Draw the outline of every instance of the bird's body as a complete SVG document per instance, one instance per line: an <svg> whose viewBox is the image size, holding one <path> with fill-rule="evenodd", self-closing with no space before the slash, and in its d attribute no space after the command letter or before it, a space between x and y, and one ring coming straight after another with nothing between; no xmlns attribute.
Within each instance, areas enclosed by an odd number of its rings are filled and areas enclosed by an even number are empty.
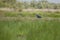
<svg viewBox="0 0 60 40"><path fill-rule="evenodd" d="M38 18L42 18L40 15L36 14L37 19Z"/></svg>

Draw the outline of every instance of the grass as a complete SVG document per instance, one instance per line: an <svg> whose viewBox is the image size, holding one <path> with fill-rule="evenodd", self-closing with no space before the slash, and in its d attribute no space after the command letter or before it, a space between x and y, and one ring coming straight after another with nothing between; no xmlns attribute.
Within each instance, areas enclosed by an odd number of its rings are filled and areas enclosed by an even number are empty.
<svg viewBox="0 0 60 40"><path fill-rule="evenodd" d="M9 20L11 20L11 21L8 21L7 18L5 20L0 21L0 40L60 40L60 20L59 19L52 19L52 20L46 19L46 18L43 19L37 19L37 18L36 19L34 18L36 14L38 14L41 15L42 17L60 18L60 16L58 16L58 15L60 15L60 12L3 12L3 11L0 11L0 15L1 17L10 17L10 19ZM11 20L11 17L16 17L17 20ZM26 19L25 17L27 17ZM31 19L29 19L30 17ZM57 15L57 16L56 15ZM20 18L19 18L20 17ZM7 20L7 21L6 20Z"/></svg>
<svg viewBox="0 0 60 40"><path fill-rule="evenodd" d="M30 31L28 35L28 39L26 40L58 40L56 39L60 40L59 35L60 35L59 32L60 34L59 29L59 23L58 23L54 21L47 21L49 22L44 22L40 23L42 22L39 23L39 22L34 25L36 25L35 28Z"/></svg>
<svg viewBox="0 0 60 40"><path fill-rule="evenodd" d="M60 16L60 12L56 11L58 12L8 12L0 11L0 16L3 15L1 16L8 17L35 17L37 13L38 14L42 16L42 17L46 17L59 18Z"/></svg>
<svg viewBox="0 0 60 40"><path fill-rule="evenodd" d="M0 21L0 40L60 40L60 35L59 37L60 33L60 21L56 20L52 20L48 21L44 20L37 20L33 21L32 20L28 21Z"/></svg>

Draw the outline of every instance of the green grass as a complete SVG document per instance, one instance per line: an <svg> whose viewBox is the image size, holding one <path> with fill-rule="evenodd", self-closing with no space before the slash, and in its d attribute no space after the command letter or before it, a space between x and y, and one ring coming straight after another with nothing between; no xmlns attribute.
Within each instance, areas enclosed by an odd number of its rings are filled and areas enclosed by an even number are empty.
<svg viewBox="0 0 60 40"><path fill-rule="evenodd" d="M47 20L37 20L31 21L33 20L26 20L28 21L24 20L26 21L0 21L0 40L60 40L60 21L56 20L51 20L49 21L50 20L45 21Z"/></svg>
<svg viewBox="0 0 60 40"><path fill-rule="evenodd" d="M0 15L4 16L5 17L36 17L36 14L38 14L42 16L42 17L46 17L59 18L60 16L60 12L56 11L58 12L8 12L0 11Z"/></svg>
<svg viewBox="0 0 60 40"><path fill-rule="evenodd" d="M0 40L60 40L60 20L59 19L54 19L54 18L60 18L60 12L5 12L5 11L0 11L0 15L1 17L10 17L9 21L7 20L7 18L6 19L4 18L5 20L2 20L0 21ZM34 18L36 14L38 14L41 15L44 19L37 19L37 18ZM15 19L17 19L17 20L14 20L14 19L10 21L11 17L17 17ZM50 17L53 18L52 20L49 20L48 18L44 18L44 17ZM27 17L27 18L26 17ZM29 18L30 18L30 19ZM7 20L7 21L6 21Z"/></svg>

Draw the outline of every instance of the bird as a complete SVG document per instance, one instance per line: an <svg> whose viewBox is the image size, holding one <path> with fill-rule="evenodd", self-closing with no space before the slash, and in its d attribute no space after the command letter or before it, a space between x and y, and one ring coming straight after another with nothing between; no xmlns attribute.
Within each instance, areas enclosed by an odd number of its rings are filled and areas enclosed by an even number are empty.
<svg viewBox="0 0 60 40"><path fill-rule="evenodd" d="M36 14L37 19L38 18L43 18L38 14Z"/></svg>

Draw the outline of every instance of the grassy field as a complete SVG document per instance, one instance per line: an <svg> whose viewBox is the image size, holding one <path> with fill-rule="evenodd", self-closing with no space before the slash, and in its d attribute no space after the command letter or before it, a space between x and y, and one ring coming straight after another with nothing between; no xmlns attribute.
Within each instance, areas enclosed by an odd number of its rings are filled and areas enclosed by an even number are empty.
<svg viewBox="0 0 60 40"><path fill-rule="evenodd" d="M12 17L15 17L15 19L11 20L11 19L7 20L7 18L5 18L4 20L0 20L0 40L60 40L60 19L59 18L60 18L59 14L60 15L60 13L59 12L18 12L18 13L17 12L2 12L1 10L0 13L1 16L0 16L1 18L0 19L2 19L2 17L8 17L8 18L11 17L12 18ZM35 15L36 13L40 14L43 17L43 19L39 19L35 17ZM53 18L51 21L51 20L44 17L50 17L50 18ZM58 19L54 19L54 18L58 18ZM26 19L25 17L27 17ZM20 19L19 21L18 19ZM9 20L11 20L10 22ZM18 17L16 18L16 17ZM17 18L19 18L17 19ZM30 19L29 19L30 18ZM5 20L5 21L4 20ZM6 20L7 20L7 21Z"/></svg>
<svg viewBox="0 0 60 40"><path fill-rule="evenodd" d="M35 17L36 14L38 14L42 16L43 17L48 17L59 18L60 16L60 12L59 11L53 12L47 11L49 12L43 12L39 11L33 12L10 12L4 11L0 11L0 16L7 17Z"/></svg>

